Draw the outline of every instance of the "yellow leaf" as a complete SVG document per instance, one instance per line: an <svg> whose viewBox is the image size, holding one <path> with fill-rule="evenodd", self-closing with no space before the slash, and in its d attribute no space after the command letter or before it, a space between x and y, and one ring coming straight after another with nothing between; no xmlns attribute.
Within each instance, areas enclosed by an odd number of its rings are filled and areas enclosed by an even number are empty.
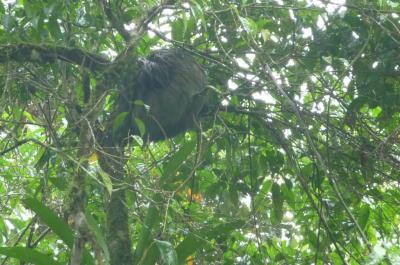
<svg viewBox="0 0 400 265"><path fill-rule="evenodd" d="M88 160L91 162L95 162L99 159L98 158L96 153L92 153L89 157Z"/></svg>
<svg viewBox="0 0 400 265"><path fill-rule="evenodd" d="M186 261L187 261L187 265L194 265L193 258L192 256L189 256Z"/></svg>

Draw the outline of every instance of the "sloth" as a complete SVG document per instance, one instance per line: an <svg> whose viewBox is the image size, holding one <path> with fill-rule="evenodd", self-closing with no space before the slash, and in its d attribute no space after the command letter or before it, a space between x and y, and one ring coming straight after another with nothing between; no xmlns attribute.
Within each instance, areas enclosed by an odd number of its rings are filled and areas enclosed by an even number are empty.
<svg viewBox="0 0 400 265"><path fill-rule="evenodd" d="M138 135L141 134L145 140L154 141L154 142L170 138L195 127L198 122L199 115L205 105L206 83L206 75L203 69L195 60L192 56L185 51L180 49L161 49L153 52L146 58L139 59L138 64L139 68L139 72L133 86L128 88L130 93L123 94L123 98L120 104L128 104L128 135L134 134ZM141 125L144 125L145 130L143 135L143 130Z"/></svg>

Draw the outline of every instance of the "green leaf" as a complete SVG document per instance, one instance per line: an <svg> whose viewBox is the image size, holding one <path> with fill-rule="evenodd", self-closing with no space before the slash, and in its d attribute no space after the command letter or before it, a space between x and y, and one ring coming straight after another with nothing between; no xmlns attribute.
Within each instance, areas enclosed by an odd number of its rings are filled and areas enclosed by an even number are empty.
<svg viewBox="0 0 400 265"><path fill-rule="evenodd" d="M45 148L40 148L37 152L37 153L34 158L35 163L35 167L38 169L42 169L44 165L48 162L51 156L50 151L49 149Z"/></svg>
<svg viewBox="0 0 400 265"><path fill-rule="evenodd" d="M46 224L50 228L51 228L54 233L58 235L65 244L72 250L74 240L73 233L72 229L60 218L53 212L53 210L43 204L35 198L27 198L23 200L23 201L26 206L37 214L40 218L42 222ZM85 250L84 253L84 260L85 264L94 264L93 259L89 252Z"/></svg>
<svg viewBox="0 0 400 265"><path fill-rule="evenodd" d="M64 242L67 245L72 249L74 239L73 232L69 226L60 218L48 207L42 204L41 202L34 198L27 198L23 200L23 201L26 206L37 214L43 222L53 230L53 232L57 234Z"/></svg>
<svg viewBox="0 0 400 265"><path fill-rule="evenodd" d="M176 249L177 254L178 256L179 264L181 264L185 262L187 258L198 250L202 249L204 245L204 240L196 235L190 234L180 243Z"/></svg>
<svg viewBox="0 0 400 265"><path fill-rule="evenodd" d="M242 26L247 33L251 34L255 33L257 27L255 23L252 19L248 18L242 17L239 16L240 21L242 25Z"/></svg>
<svg viewBox="0 0 400 265"><path fill-rule="evenodd" d="M140 134L140 136L142 136L143 137L145 133L146 129L145 125L142 120L141 120L138 118L134 118L134 120L139 130Z"/></svg>
<svg viewBox="0 0 400 265"><path fill-rule="evenodd" d="M171 158L163 167L163 176L164 178L174 176L181 164L184 162L194 149L196 145L196 140L195 138L190 141L185 143L179 150L179 151L174 154Z"/></svg>
<svg viewBox="0 0 400 265"><path fill-rule="evenodd" d="M153 203L151 203L148 210L144 221L141 228L138 244L135 250L134 257L135 260L139 260L143 259L147 262L143 264L149 263L144 255L150 256L148 255L152 253L153 249L151 243L153 238L151 232L156 223L159 223L160 219L160 212L157 205L162 202L162 198L160 194L156 193L152 199Z"/></svg>
<svg viewBox="0 0 400 265"><path fill-rule="evenodd" d="M241 220L238 220L227 223L220 224L214 227L202 229L194 233L189 234L177 247L176 250L178 256L179 264L183 264L189 256L193 254L198 250L200 250L213 239L224 236L228 236L231 232L237 229L242 228L245 222Z"/></svg>
<svg viewBox="0 0 400 265"><path fill-rule="evenodd" d="M107 190L107 191L111 197L113 187L111 179L109 175L104 171L100 168L98 170L100 177L101 175L102 181L102 182Z"/></svg>
<svg viewBox="0 0 400 265"><path fill-rule="evenodd" d="M281 222L283 215L283 195L281 191L280 186L276 183L274 183L271 190L272 194L273 209L271 217L271 223L273 224L277 224Z"/></svg>
<svg viewBox="0 0 400 265"><path fill-rule="evenodd" d="M370 216L370 209L368 205L363 205L361 209L360 210L358 217L358 223L362 230L365 230L367 224Z"/></svg>
<svg viewBox="0 0 400 265"><path fill-rule="evenodd" d="M372 110L372 117L377 118L382 112L382 108L378 106L373 109Z"/></svg>
<svg viewBox="0 0 400 265"><path fill-rule="evenodd" d="M29 1L23 1L23 6L27 16L32 19L37 17L41 11L42 7L40 3L41 2Z"/></svg>
<svg viewBox="0 0 400 265"><path fill-rule="evenodd" d="M178 263L178 259L177 254L173 246L170 242L157 240L156 239L154 240L159 250L161 259L165 265L177 265Z"/></svg>
<svg viewBox="0 0 400 265"><path fill-rule="evenodd" d="M308 228L307 231L306 238L311 245L315 248L317 248L318 244L318 238L315 233L311 231Z"/></svg>
<svg viewBox="0 0 400 265"><path fill-rule="evenodd" d="M139 137L141 136L134 135L132 136L133 140L133 144L134 143L139 146L143 146L144 142L143 143L143 138Z"/></svg>
<svg viewBox="0 0 400 265"><path fill-rule="evenodd" d="M110 264L110 256L107 245L102 233L98 227L98 225L94 218L89 214L87 212L85 215L90 230L94 236L96 240L96 242L101 248L103 252L104 256L105 262L107 265Z"/></svg>
<svg viewBox="0 0 400 265"><path fill-rule="evenodd" d="M62 191L65 191L68 187L68 183L66 178L64 177L49 177L48 180L58 189Z"/></svg>
<svg viewBox="0 0 400 265"><path fill-rule="evenodd" d="M121 127L123 123L126 119L128 114L130 113L127 112L122 112L118 114L113 123L113 133L114 133Z"/></svg>
<svg viewBox="0 0 400 265"><path fill-rule="evenodd" d="M193 0L191 1L193 4L195 4L190 6L191 10L191 12L193 16L197 21L201 21L202 26L205 31L207 31L207 21L205 16L203 7L198 3L198 1Z"/></svg>
<svg viewBox="0 0 400 265"><path fill-rule="evenodd" d="M171 33L174 40L177 41L183 42L183 39L186 26L186 21L182 19L179 19L173 23L172 26Z"/></svg>
<svg viewBox="0 0 400 265"><path fill-rule="evenodd" d="M5 10L3 2L0 2L0 14L4 14L5 12Z"/></svg>
<svg viewBox="0 0 400 265"><path fill-rule="evenodd" d="M58 24L57 17L53 15L54 16L51 16L47 24L47 27L50 33L55 39L59 39L62 38L62 33L60 29L60 25Z"/></svg>
<svg viewBox="0 0 400 265"><path fill-rule="evenodd" d="M27 262L38 265L61 265L61 263L57 262L53 259L47 255L30 248L20 247L4 247L0 248L0 254L4 255L8 257L15 258L21 261Z"/></svg>

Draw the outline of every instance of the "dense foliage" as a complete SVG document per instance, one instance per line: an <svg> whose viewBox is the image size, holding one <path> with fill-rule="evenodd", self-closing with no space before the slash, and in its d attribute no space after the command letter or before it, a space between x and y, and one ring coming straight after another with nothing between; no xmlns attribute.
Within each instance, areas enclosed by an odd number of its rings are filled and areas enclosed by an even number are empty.
<svg viewBox="0 0 400 265"><path fill-rule="evenodd" d="M400 264L400 4L395 0L338 0L194 1L72 0L0 1L0 264L239 264ZM192 54L206 71L214 106L199 123L200 128L154 144L136 134L116 150L114 145L103 146L96 131L117 130L125 120L124 112L115 114L119 91L134 81L137 74L136 60L161 47L178 47ZM143 136L146 129L136 120Z"/></svg>

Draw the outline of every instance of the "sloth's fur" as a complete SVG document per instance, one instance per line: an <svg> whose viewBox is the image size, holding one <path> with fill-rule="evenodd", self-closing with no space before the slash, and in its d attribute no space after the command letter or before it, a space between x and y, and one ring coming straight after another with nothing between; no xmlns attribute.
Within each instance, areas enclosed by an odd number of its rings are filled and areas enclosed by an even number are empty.
<svg viewBox="0 0 400 265"><path fill-rule="evenodd" d="M162 49L153 52L148 58L139 60L139 75L132 90L134 91L130 104L131 119L130 134L140 134L139 129L135 118L143 122L145 126L145 131L144 138L151 141L157 141L166 139L192 128L196 125L198 116L204 105L206 84L206 76L204 71L191 55L182 50L176 49ZM137 104L142 101L144 104Z"/></svg>

